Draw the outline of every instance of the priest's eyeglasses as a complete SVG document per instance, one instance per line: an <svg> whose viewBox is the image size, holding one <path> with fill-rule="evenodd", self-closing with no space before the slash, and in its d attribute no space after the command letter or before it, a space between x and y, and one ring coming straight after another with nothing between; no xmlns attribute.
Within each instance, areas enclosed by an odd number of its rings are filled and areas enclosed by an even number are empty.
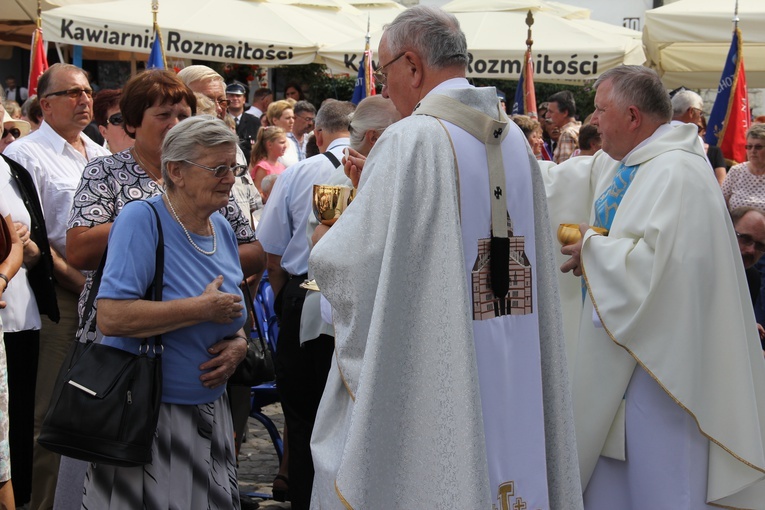
<svg viewBox="0 0 765 510"><path fill-rule="evenodd" d="M764 147L765 149L765 145L756 144L752 145L750 144L748 144L744 146L745 150L751 150L758 151L763 149Z"/></svg>
<svg viewBox="0 0 765 510"><path fill-rule="evenodd" d="M382 71L394 63L399 59L406 54L406 50L398 55L386 64L379 67L375 70L373 74L376 82L384 86L386 85L387 81L387 74Z"/></svg>
<svg viewBox="0 0 765 510"><path fill-rule="evenodd" d="M754 246L754 249L758 252L765 252L765 243L756 241L749 235L740 233L735 231L739 243L745 247L749 247Z"/></svg>
<svg viewBox="0 0 765 510"><path fill-rule="evenodd" d="M239 177L245 174L247 170L247 166L243 165L235 165L230 167L227 165L220 165L216 167L210 167L185 159L183 161L194 166L210 171L217 178L225 178L229 171L233 173L235 177Z"/></svg>
<svg viewBox="0 0 765 510"><path fill-rule="evenodd" d="M67 96L71 99L79 99L83 92L90 98L93 94L93 90L89 88L70 88L70 89L48 93L43 97L46 98L53 96Z"/></svg>

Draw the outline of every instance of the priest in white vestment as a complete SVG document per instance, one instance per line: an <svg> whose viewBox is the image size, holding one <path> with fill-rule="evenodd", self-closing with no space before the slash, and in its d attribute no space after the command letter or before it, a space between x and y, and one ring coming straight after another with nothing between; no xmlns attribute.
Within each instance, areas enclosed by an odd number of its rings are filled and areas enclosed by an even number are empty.
<svg viewBox="0 0 765 510"><path fill-rule="evenodd" d="M552 222L581 224L582 240L561 250L571 257L561 268L582 291L570 298L582 302L578 334L566 334L572 376L575 422L585 506L588 510L698 509L715 507L765 509L765 368L735 234L720 191L699 144L695 125L670 127L671 101L655 72L641 66L623 66L607 71L598 80L592 124L598 126L604 148L590 160L575 158L553 169L547 183ZM608 235L599 235L587 225L607 228Z"/></svg>
<svg viewBox="0 0 765 510"><path fill-rule="evenodd" d="M309 262L319 286L335 311L336 354L311 437L315 471L312 509L457 508L488 509L576 509L582 506L553 251L542 176L523 134L500 109L494 88L473 89L465 78L468 49L456 18L435 7L416 6L399 15L382 36L376 78L404 118L386 130L368 156L355 200L314 248Z"/></svg>

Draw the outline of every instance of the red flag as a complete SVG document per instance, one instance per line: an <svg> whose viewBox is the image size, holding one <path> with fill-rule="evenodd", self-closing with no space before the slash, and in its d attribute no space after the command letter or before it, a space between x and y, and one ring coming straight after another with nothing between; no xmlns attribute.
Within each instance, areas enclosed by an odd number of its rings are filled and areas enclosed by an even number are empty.
<svg viewBox="0 0 765 510"><path fill-rule="evenodd" d="M29 84L28 90L30 96L37 94L38 78L49 68L46 53L46 46L43 40L43 36L42 29L39 27L34 30L32 41L32 48L30 69Z"/></svg>
<svg viewBox="0 0 765 510"><path fill-rule="evenodd" d="M537 109L533 76L533 64L530 50L527 50L525 59L526 63L524 86L524 104L525 114L534 118L537 118Z"/></svg>
<svg viewBox="0 0 765 510"><path fill-rule="evenodd" d="M366 48L364 56L365 87L366 97L376 95L376 86L373 69L372 68L372 51Z"/></svg>
<svg viewBox="0 0 765 510"><path fill-rule="evenodd" d="M537 110L534 83L533 80L533 63L530 50L527 50L524 56L525 63L520 75L518 84L511 113L516 114L527 115L537 119Z"/></svg>
<svg viewBox="0 0 765 510"><path fill-rule="evenodd" d="M746 80L743 59L740 59L738 69L729 107L729 110L723 130L722 135L719 139L719 145L722 151L725 156L738 162L743 162L747 160L746 152L744 147L746 143L746 133L750 126L750 116Z"/></svg>

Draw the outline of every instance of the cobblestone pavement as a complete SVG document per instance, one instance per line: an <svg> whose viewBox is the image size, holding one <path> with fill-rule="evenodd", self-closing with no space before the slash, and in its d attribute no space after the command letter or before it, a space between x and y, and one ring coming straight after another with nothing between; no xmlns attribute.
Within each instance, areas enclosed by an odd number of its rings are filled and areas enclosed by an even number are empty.
<svg viewBox="0 0 765 510"><path fill-rule="evenodd" d="M261 423L253 418L249 418L247 438L240 451L238 476L240 491L245 493L252 492L271 494L273 480L278 471L279 464L278 457L269 437L268 433ZM273 420L281 434L284 424L284 420L280 404L276 403L263 408L263 413ZM292 508L290 504L255 498L253 500L259 502L261 508L267 508L272 510Z"/></svg>

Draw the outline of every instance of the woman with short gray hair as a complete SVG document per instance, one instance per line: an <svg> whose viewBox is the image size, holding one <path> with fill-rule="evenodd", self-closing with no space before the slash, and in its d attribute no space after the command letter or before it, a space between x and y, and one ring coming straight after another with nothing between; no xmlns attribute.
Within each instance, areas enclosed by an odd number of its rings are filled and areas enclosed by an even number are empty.
<svg viewBox="0 0 765 510"><path fill-rule="evenodd" d="M218 210L226 205L235 177L247 170L236 162L237 138L222 121L206 115L184 120L169 131L162 146L162 171L166 194L127 204L115 221L109 236L109 252L98 296L98 326L105 335L102 343L136 353L143 338L161 334L164 348L162 402L149 466L127 467L90 464L84 487L83 508L182 508L239 509L239 498L231 410L225 391L227 381L247 352L241 291L238 286L243 276L234 232ZM154 277L158 228L162 229L165 250L163 300L159 302L143 299ZM152 206L160 216L161 228L157 225Z"/></svg>

